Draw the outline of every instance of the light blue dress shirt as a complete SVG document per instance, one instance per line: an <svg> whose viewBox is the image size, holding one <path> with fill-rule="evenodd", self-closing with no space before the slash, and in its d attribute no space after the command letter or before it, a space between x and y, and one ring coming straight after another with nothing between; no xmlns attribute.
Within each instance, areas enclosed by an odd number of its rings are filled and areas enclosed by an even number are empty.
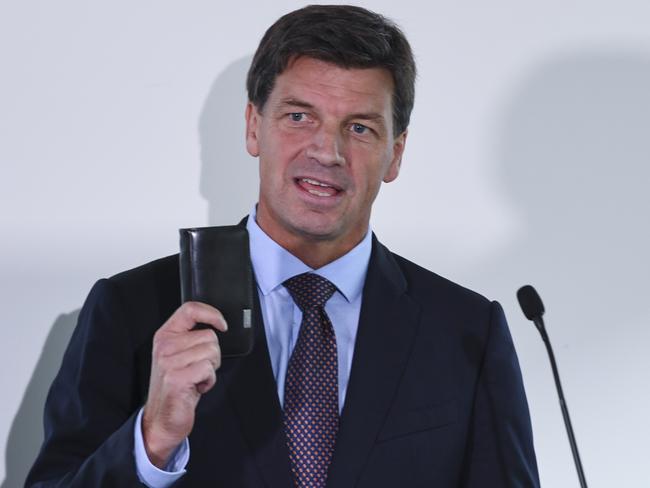
<svg viewBox="0 0 650 488"><path fill-rule="evenodd" d="M271 239L256 223L256 210L254 206L247 222L250 244L251 261L255 275L271 365L276 382L279 402L283 406L285 377L289 359L297 340L302 318L301 312L282 283L293 276L307 272L313 272L327 279L336 286L337 290L324 306L336 334L338 360L339 412L343 408L352 361L361 305L362 296L371 250L371 234L370 230L359 244L343 256L319 269L314 270ZM135 423L135 446L134 451L138 475L141 481L151 488L167 488L183 475L189 458L189 443L186 438L172 456L166 470L161 470L151 464L146 454L141 431L141 410Z"/></svg>

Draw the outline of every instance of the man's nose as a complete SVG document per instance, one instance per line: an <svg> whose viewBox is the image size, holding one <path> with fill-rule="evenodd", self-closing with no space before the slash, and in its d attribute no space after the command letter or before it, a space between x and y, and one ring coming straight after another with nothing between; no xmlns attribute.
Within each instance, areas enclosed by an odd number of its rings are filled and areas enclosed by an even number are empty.
<svg viewBox="0 0 650 488"><path fill-rule="evenodd" d="M344 141L339 129L333 125L322 124L313 134L312 139L306 153L307 157L317 160L321 164L328 166L335 165L341 165L345 164L344 149Z"/></svg>

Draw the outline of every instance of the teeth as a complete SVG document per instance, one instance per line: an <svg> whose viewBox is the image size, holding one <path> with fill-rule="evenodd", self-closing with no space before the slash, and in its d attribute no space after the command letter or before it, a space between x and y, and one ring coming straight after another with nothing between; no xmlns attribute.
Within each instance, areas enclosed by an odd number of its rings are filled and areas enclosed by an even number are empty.
<svg viewBox="0 0 650 488"><path fill-rule="evenodd" d="M309 189L308 192L315 195L323 197L327 197L332 196L328 193L322 192L316 191L318 190Z"/></svg>
<svg viewBox="0 0 650 488"><path fill-rule="evenodd" d="M309 178L302 178L302 181L306 182L310 184L328 188L331 187L331 186Z"/></svg>

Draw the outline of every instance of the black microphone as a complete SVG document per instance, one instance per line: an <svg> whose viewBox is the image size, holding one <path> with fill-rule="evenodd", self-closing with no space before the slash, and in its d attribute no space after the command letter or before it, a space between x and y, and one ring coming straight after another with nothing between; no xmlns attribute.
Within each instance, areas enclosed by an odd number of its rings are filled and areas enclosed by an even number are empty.
<svg viewBox="0 0 650 488"><path fill-rule="evenodd" d="M578 450L562 388L556 363L550 341L542 317L545 311L542 301L535 289L530 285L526 285L517 290L517 297L523 312L527 319L532 320L541 335L547 350L551 364L562 413L579 479L581 488L587 488L587 485L579 455Z"/></svg>

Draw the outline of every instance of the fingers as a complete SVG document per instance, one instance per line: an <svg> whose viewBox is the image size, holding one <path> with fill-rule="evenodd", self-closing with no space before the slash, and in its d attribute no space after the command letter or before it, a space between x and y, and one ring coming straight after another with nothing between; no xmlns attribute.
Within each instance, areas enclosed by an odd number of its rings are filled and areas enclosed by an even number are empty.
<svg viewBox="0 0 650 488"><path fill-rule="evenodd" d="M192 364L207 361L211 364L213 370L218 369L221 363L221 356L218 339L212 330L191 330L197 322L208 323L217 329L225 331L226 325L222 315L215 307L199 302L187 302L176 310L164 325L158 330L154 336L152 356L152 370L164 377L174 372L185 368Z"/></svg>
<svg viewBox="0 0 650 488"><path fill-rule="evenodd" d="M198 393L203 394L210 390L216 383L216 369L211 361L204 361L200 363L194 363L188 367L192 370L191 374L196 376L196 378L202 377L202 380L195 383Z"/></svg>
<svg viewBox="0 0 650 488"><path fill-rule="evenodd" d="M159 331L168 332L183 332L191 330L198 323L204 323L209 325L215 329L224 332L227 330L227 324L221 312L215 308L207 304L200 302L195 302L189 301L180 306L163 326Z"/></svg>
<svg viewBox="0 0 650 488"><path fill-rule="evenodd" d="M213 332L207 331L212 336L211 340L206 341L195 344L189 347L168 355L159 354L157 358L158 366L165 371L174 371L186 369L189 366L207 361L209 362L213 370L219 369L221 362L221 354L217 339ZM203 381L202 377L199 381Z"/></svg>
<svg viewBox="0 0 650 488"><path fill-rule="evenodd" d="M216 371L212 361L206 359L190 363L184 367L174 370L169 371L164 377L161 387L165 394L175 396L169 399L170 402L180 399L186 394L191 394L193 398L197 393L202 394L206 392L216 384Z"/></svg>
<svg viewBox="0 0 650 488"><path fill-rule="evenodd" d="M200 344L211 343L218 346L218 338L212 329L204 329L191 331L181 334L157 333L154 339L154 346L153 353L154 357L164 357L171 356L192 348Z"/></svg>
<svg viewBox="0 0 650 488"><path fill-rule="evenodd" d="M212 330L194 330L183 328L179 330L173 329L177 324L171 323L174 317L181 320L191 317L196 318L200 317L205 318L207 314L218 323L222 321L219 325L223 325L223 320L219 311L207 305L196 302L189 302L176 311L172 316L156 333L154 337L152 355L154 364L157 370L165 373L183 368L194 362L207 360L212 363L213 369L217 369L221 363L221 356L218 339ZM195 314L192 310L199 310Z"/></svg>

